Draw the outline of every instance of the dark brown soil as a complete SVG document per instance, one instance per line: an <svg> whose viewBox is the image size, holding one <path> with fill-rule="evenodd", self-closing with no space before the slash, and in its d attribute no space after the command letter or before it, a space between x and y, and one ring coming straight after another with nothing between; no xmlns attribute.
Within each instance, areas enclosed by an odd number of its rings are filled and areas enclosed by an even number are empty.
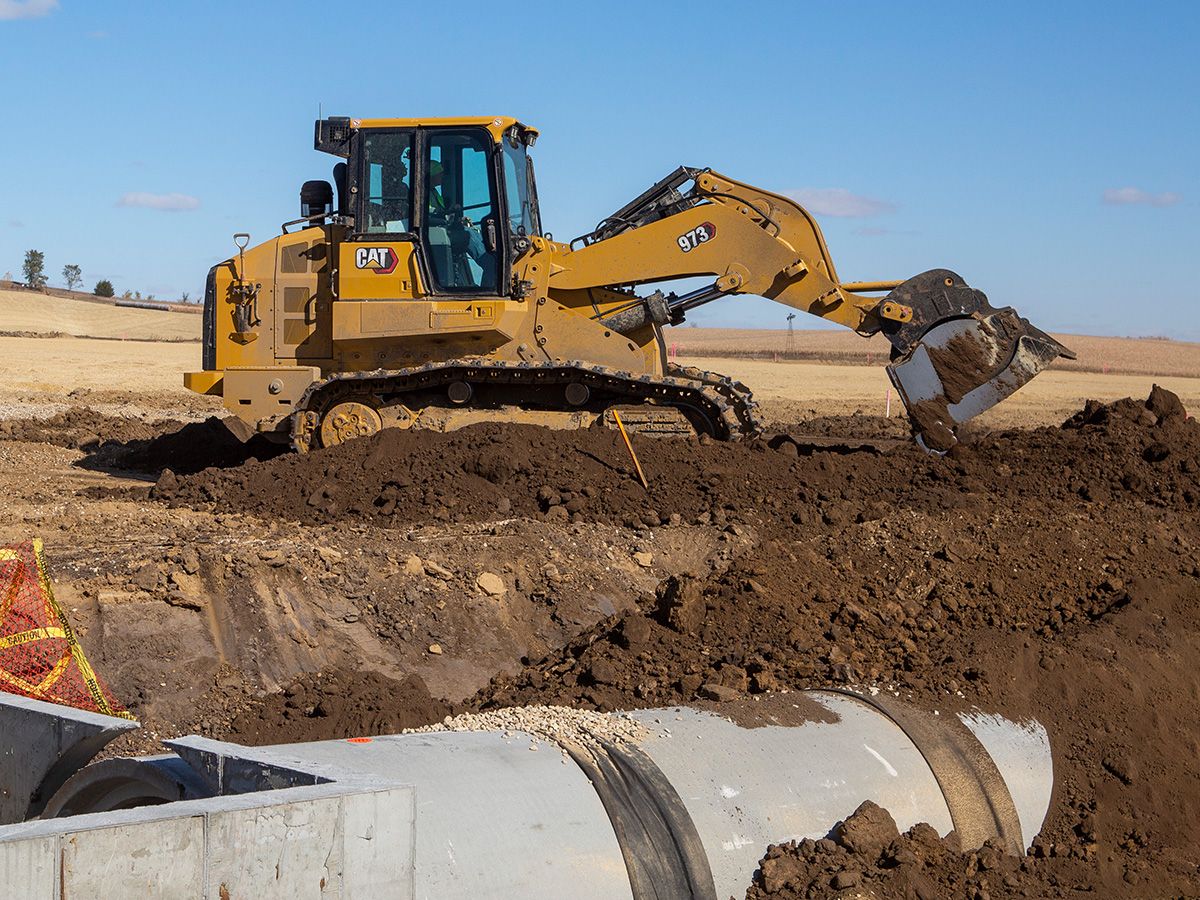
<svg viewBox="0 0 1200 900"><path fill-rule="evenodd" d="M921 702L943 708L972 705L1045 723L1057 762L1054 799L1042 836L1016 887L989 878L989 893L1055 896L1080 887L1107 896L1172 896L1200 891L1195 852L1200 833L1200 428L1169 393L1157 389L1148 402L1091 403L1061 427L986 435L934 460L914 450L834 452L787 440L718 444L701 441L636 440L651 490L637 486L621 439L607 432L567 433L487 426L446 435L390 433L329 451L160 481L155 495L171 504L224 505L264 517L317 523L493 520L510 514L559 521L602 521L644 530L668 522L711 524L754 546L704 577L669 577L639 611L612 616L516 674L495 679L466 708L550 702L605 709L688 702L831 684L887 682ZM953 869L980 865L947 850L943 887ZM947 889L975 891L968 873ZM348 733L362 733L364 720L350 719Z"/></svg>
<svg viewBox="0 0 1200 900"><path fill-rule="evenodd" d="M988 376L993 368L993 364L986 349L973 332L967 332L954 336L943 348L931 347L926 350L942 384L945 400L951 404L958 403L970 392L979 386L981 378Z"/></svg>
<svg viewBox="0 0 1200 900"><path fill-rule="evenodd" d="M196 473L208 468L238 466L248 461L270 459L285 451L285 447L255 436L245 443L239 440L215 416L201 422L186 423L164 419L149 422L141 418L110 416L86 407L76 406L50 417L0 420L0 440L40 443L87 451L77 465L91 469L108 469L158 474L168 469L178 473Z"/></svg>
<svg viewBox="0 0 1200 900"><path fill-rule="evenodd" d="M234 436L218 417L210 417L204 421L185 424L175 428L157 431L148 439L105 444L84 460L82 466L99 466L159 474L169 470L174 473L192 474L211 468L235 467L247 462L270 459L286 451L286 447L269 441L259 435L243 442Z"/></svg>
<svg viewBox="0 0 1200 900"><path fill-rule="evenodd" d="M399 682L376 673L337 670L302 676L281 692L270 696L235 718L225 738L245 744L287 743L395 733L441 720L451 711L447 702L432 698L423 680L414 674Z"/></svg>
<svg viewBox="0 0 1200 900"><path fill-rule="evenodd" d="M965 853L952 834L942 840L931 826L919 823L901 836L889 813L867 800L824 839L778 844L769 848L747 894L748 900L805 900L816 897L873 898L877 900L938 900L942 898L1037 897L1073 896L1080 891L1095 893L1087 888L1087 866L1081 862L1069 868L1071 877L1048 881L1037 858L1023 860L1007 855L990 843Z"/></svg>
<svg viewBox="0 0 1200 900"><path fill-rule="evenodd" d="M105 444L149 441L167 430L177 427L179 423L166 420L148 422L141 419L109 416L87 407L73 407L46 419L33 418L0 420L0 440L8 440L50 444L66 448L96 450Z"/></svg>

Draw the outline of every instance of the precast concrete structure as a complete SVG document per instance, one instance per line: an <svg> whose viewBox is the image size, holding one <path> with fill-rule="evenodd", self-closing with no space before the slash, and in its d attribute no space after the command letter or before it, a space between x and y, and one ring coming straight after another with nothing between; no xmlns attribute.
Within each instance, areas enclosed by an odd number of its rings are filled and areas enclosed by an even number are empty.
<svg viewBox="0 0 1200 900"><path fill-rule="evenodd" d="M768 844L791 839L822 837L866 799L889 809L901 830L923 820L944 834L954 828L967 846L993 839L1021 854L1042 826L1054 782L1048 737L1037 723L1018 724L991 715L923 712L884 695L815 691L720 707L734 718L688 707L624 713L629 741L564 734L556 743L519 731L441 731L253 748L192 737L168 742L172 755L88 766L63 783L44 806L70 815L0 826L0 893L42 900L88 897L239 897L554 898L721 898L743 894ZM110 797L158 804L124 809L104 805Z"/></svg>

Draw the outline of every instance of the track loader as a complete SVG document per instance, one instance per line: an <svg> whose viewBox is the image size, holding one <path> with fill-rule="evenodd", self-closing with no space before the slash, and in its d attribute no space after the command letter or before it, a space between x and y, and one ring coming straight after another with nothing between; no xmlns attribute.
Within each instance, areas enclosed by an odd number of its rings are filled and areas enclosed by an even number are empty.
<svg viewBox="0 0 1200 900"><path fill-rule="evenodd" d="M662 329L701 305L741 294L760 295L870 336L882 332L893 346L888 374L906 405L917 441L933 452L952 448L957 426L1009 396L1058 356L1074 354L1007 308L996 308L952 270L933 269L903 281L841 283L816 220L795 201L703 168L680 167L571 243L557 241L541 227L531 149L539 132L512 118L358 119L332 117L315 122L315 148L340 158L333 182L306 182L301 191L301 218L285 223L279 236L250 248L248 234L235 235L239 253L209 271L204 295L203 370L185 374L187 388L221 396L244 434L259 432L303 452L394 427L447 430L494 419L575 428L610 423L618 413L628 429L651 434L705 434L734 441L760 428L750 390L733 379L668 362ZM681 295L654 286L696 276L708 283Z"/></svg>

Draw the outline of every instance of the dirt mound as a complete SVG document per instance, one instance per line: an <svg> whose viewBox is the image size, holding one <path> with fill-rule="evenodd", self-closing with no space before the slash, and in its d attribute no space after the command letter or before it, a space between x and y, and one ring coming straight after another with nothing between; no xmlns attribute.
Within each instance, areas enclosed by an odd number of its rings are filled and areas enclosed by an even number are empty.
<svg viewBox="0 0 1200 900"><path fill-rule="evenodd" d="M225 739L252 745L337 739L355 736L389 734L438 722L451 712L449 705L432 697L424 681L416 674L397 681L373 672L339 670L301 676L281 692L269 696L233 719Z"/></svg>
<svg viewBox="0 0 1200 900"><path fill-rule="evenodd" d="M287 451L286 445L274 443L259 435L252 436L248 441L242 442L216 417L210 417L202 422L190 423L170 432L160 434L150 441L130 446L117 460L123 467L149 472L195 473L212 468L236 467L245 463L271 459Z"/></svg>
<svg viewBox="0 0 1200 900"><path fill-rule="evenodd" d="M172 504L229 506L258 516L321 523L485 522L511 516L562 522L610 522L651 536L664 523L696 524L750 547L717 559L707 575L670 577L634 611L612 615L510 676L496 678L466 709L542 702L603 710L727 698L832 684L887 682L917 702L945 710L972 706L1044 722L1055 750L1055 797L1032 866L1039 886L1103 885L1108 897L1194 891L1198 878L1193 849L1200 841L1200 712L1193 699L1200 694L1200 428L1165 391L1144 402L1091 403L1060 427L985 435L937 460L906 446L887 452L835 452L797 440L761 440L729 445L702 441L636 440L651 487L637 486L621 438L604 431L576 433L484 426L444 435L393 431L336 449L159 481L154 495ZM964 857L950 854L933 867L961 871ZM988 881L993 894L1010 887Z"/></svg>
<svg viewBox="0 0 1200 900"><path fill-rule="evenodd" d="M485 520L500 515L540 516L552 521L596 521L642 528L678 520L702 524L769 520L801 526L873 519L885 504L926 512L953 509L972 501L1002 499L1014 489L1049 500L1076 495L1089 502L1119 495L1184 509L1197 503L1197 428L1178 414L1159 419L1144 403L1122 401L1111 405L1091 404L1062 428L992 434L958 447L946 460L927 457L910 445L891 450L884 462L868 447L849 453L806 444L803 435L725 444L705 440L639 439L636 447L651 484L648 492L637 483L622 439L610 430L555 431L533 426L481 425L450 433L387 430L372 438L305 455L287 454L264 463L170 480L156 488L153 496L173 504L202 505L216 498L247 513L313 524L363 518L384 522ZM157 460L167 468L174 452L206 453L207 434L189 435Z"/></svg>
<svg viewBox="0 0 1200 900"><path fill-rule="evenodd" d="M107 443L123 443L150 440L179 424L169 420L150 422L141 419L109 416L87 407L76 406L47 418L12 419L0 421L0 440L8 440L50 444L73 449L96 449Z"/></svg>
<svg viewBox="0 0 1200 900"><path fill-rule="evenodd" d="M748 900L806 900L813 897L870 898L881 900L929 900L954 897L971 898L1019 896L1045 898L1075 894L1074 883L1064 894L1056 876L1052 881L1035 862L1008 856L991 843L964 853L953 834L942 840L931 826L919 823L901 836L889 813L867 800L825 838L770 846L747 894Z"/></svg>
<svg viewBox="0 0 1200 900"><path fill-rule="evenodd" d="M1200 734L1200 714L1191 699L1200 691L1200 534L1196 514L1200 490L1200 426L1176 412L1161 416L1139 401L1091 405L1060 428L987 437L939 462L901 455L814 460L839 475L820 486L796 484L796 496L811 503L761 522L759 546L707 579L669 578L642 611L611 618L513 678L499 678L474 701L482 709L536 701L608 709L719 699L833 683L890 682L923 704L946 708L972 706L1040 719L1050 730L1056 758L1056 797L1034 861L1036 879L1109 881L1111 896L1170 892L1175 885L1196 885L1197 871L1188 848L1200 840L1200 772L1194 735Z"/></svg>
<svg viewBox="0 0 1200 900"><path fill-rule="evenodd" d="M251 461L270 459L286 451L285 447L257 435L244 443L234 436L218 417L210 417L204 421L184 424L167 423L176 426L166 429L158 428L132 438L107 442L93 449L80 465L90 468L111 468L159 474L169 470L173 473L192 474L211 468L235 467ZM171 482L172 475L167 477L167 485Z"/></svg>
<svg viewBox="0 0 1200 900"><path fill-rule="evenodd" d="M238 466L250 461L271 459L287 449L256 435L243 444L215 416L201 422L186 423L167 419L150 421L142 418L105 415L89 407L75 406L49 417L0 420L0 440L24 441L84 450L87 455L78 463L85 468L160 473L167 469L180 473L196 473L205 469Z"/></svg>

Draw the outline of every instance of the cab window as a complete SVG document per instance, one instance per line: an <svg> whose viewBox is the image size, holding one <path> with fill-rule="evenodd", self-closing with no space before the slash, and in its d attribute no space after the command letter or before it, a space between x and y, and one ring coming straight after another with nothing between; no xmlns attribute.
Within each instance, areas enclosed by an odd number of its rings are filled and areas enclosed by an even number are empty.
<svg viewBox="0 0 1200 900"><path fill-rule="evenodd" d="M532 169L525 145L506 135L503 145L507 215L507 225L510 235L517 237L525 237L539 234L540 228L537 221L536 202L532 187Z"/></svg>
<svg viewBox="0 0 1200 900"><path fill-rule="evenodd" d="M365 190L364 233L387 234L401 234L411 231L412 132L366 131L364 139L365 170L363 176Z"/></svg>
<svg viewBox="0 0 1200 900"><path fill-rule="evenodd" d="M434 277L440 289L450 291L495 291L498 280L498 260L488 232L494 233L497 221L490 154L492 142L489 134L481 129L429 131L427 144L423 238Z"/></svg>

